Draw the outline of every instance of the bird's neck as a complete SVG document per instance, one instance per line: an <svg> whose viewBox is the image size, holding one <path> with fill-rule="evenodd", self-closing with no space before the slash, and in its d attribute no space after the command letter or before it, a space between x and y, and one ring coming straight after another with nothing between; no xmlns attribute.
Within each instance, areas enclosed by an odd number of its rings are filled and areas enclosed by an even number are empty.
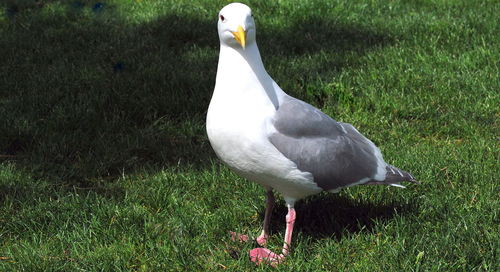
<svg viewBox="0 0 500 272"><path fill-rule="evenodd" d="M245 77L252 75L259 77L269 77L265 69L256 43L250 43L245 49L241 48L234 48L221 44L219 58L218 70L218 74L226 74L230 73L240 77Z"/></svg>
<svg viewBox="0 0 500 272"><path fill-rule="evenodd" d="M249 86L257 82L262 88L257 88L263 92L262 95L265 95L277 110L279 104L278 100L278 96L273 85L273 81L265 69L256 43L255 42L248 45L245 49L241 48L234 48L221 44L218 67L216 81L216 90L218 86L231 85L233 91L240 90L244 91L248 90L243 86ZM251 90L255 91L255 87Z"/></svg>

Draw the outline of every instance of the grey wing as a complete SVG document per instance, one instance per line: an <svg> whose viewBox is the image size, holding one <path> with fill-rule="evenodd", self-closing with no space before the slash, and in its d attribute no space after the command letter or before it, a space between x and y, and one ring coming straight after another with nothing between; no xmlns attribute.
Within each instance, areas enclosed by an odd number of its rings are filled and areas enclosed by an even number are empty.
<svg viewBox="0 0 500 272"><path fill-rule="evenodd" d="M378 171L379 177L382 168L382 177L377 179L381 181L385 178L386 164L374 144L362 135L350 124L337 122L311 105L292 97L286 96L277 111L273 120L273 124L276 130L270 137L270 141L282 154L295 163L300 170L309 172L313 175L315 183L324 190L331 190L356 184L362 184L370 181L374 181Z"/></svg>

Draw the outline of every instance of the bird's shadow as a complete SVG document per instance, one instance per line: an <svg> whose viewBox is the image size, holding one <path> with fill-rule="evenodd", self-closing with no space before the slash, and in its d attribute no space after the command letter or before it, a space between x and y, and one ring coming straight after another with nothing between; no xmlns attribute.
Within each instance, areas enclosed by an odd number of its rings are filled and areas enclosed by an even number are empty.
<svg viewBox="0 0 500 272"><path fill-rule="evenodd" d="M397 215L403 215L417 209L413 205L394 202L389 204L376 204L362 200L356 200L342 196L331 194L320 194L299 202L295 205L296 217L294 233L300 233L314 239L333 238L340 240L346 235L363 232L367 233L371 233L378 222L385 222ZM288 210L284 205L278 205L274 211L271 220L271 234L284 232L285 226L285 217ZM263 212L261 216L263 219Z"/></svg>

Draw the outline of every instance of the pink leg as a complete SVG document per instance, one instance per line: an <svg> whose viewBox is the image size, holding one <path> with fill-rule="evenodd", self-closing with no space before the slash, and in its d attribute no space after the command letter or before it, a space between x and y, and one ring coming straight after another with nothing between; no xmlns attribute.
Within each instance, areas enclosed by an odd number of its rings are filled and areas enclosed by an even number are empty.
<svg viewBox="0 0 500 272"><path fill-rule="evenodd" d="M287 225L286 228L284 244L282 252L284 256L288 256L289 250L291 244L292 236L294 225L296 218L296 213L294 208L288 208L288 213L286 217L286 221Z"/></svg>
<svg viewBox="0 0 500 272"><path fill-rule="evenodd" d="M269 236L269 228L272 211L274 207L275 200L274 195L271 188L267 192L266 203L266 207L264 220L263 229L261 233L256 239L257 243L261 246L265 247Z"/></svg>
<svg viewBox="0 0 500 272"><path fill-rule="evenodd" d="M257 264L262 264L260 263L266 262L274 266L282 262L289 253L291 242L294 224L296 217L296 213L294 207L288 207L288 213L286 217L286 222L287 224L286 229L283 249L281 254L277 254L273 252L266 248L256 248L250 251L250 255L251 261Z"/></svg>

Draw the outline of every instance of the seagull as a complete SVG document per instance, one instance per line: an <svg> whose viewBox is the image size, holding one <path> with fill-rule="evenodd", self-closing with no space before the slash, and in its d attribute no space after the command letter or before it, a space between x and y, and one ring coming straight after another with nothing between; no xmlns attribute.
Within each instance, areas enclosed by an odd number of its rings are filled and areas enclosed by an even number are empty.
<svg viewBox="0 0 500 272"><path fill-rule="evenodd" d="M232 3L222 8L218 15L218 33L220 41L220 48L215 87L207 112L206 129L210 143L217 156L232 170L242 177L262 185L266 191L266 207L262 232L255 240L261 247L250 250L250 260L257 264L264 263L275 265L283 261L289 253L296 214L294 207L296 201L323 191L337 192L344 188L356 185L379 184L403 187L401 181L418 182L411 174L385 162L379 149L374 143L361 134L350 124L336 121L313 106L285 93L265 70L256 41L256 28L251 9L246 5L239 3ZM283 248L280 254L265 248L269 234L270 219L275 200L273 190L279 192L285 200L288 212L285 218L286 226Z"/></svg>

